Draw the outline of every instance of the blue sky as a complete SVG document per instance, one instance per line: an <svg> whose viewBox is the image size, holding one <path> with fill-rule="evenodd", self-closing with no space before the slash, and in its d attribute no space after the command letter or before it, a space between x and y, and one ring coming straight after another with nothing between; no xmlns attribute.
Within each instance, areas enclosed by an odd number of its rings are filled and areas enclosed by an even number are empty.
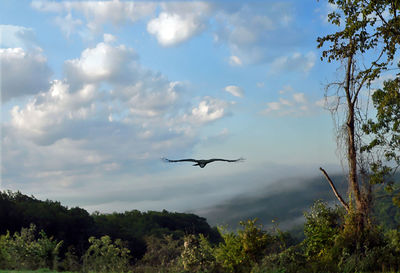
<svg viewBox="0 0 400 273"><path fill-rule="evenodd" d="M0 44L2 107L2 158L1 189L19 190L38 198L58 200L69 206L82 206L88 210L111 211L162 209L185 211L215 204L240 193L254 191L281 178L319 175L318 166L329 166L335 170L338 163L332 120L329 112L323 108L324 85L335 76L336 65L321 62L316 39L335 30L325 20L332 7L325 1L206 1L202 2L98 1L19 1L3 0L0 5ZM160 157L177 158L245 157L244 163L213 163L202 169L186 164L168 164L161 161Z"/></svg>

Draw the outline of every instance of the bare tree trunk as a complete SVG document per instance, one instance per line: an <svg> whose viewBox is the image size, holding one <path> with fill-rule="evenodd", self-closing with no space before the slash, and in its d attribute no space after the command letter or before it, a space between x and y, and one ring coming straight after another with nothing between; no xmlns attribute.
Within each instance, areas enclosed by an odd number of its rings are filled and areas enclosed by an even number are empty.
<svg viewBox="0 0 400 273"><path fill-rule="evenodd" d="M347 126L348 154L349 176L349 184L351 191L354 195L356 206L357 211L363 211L362 199L359 186L357 172L357 157L355 140L354 123L354 105L350 103L349 108L348 118L346 126Z"/></svg>
<svg viewBox="0 0 400 273"><path fill-rule="evenodd" d="M363 230L365 226L365 223L367 215L367 207L363 199L360 189L358 174L357 162L358 158L356 147L355 132L355 110L358 94L358 92L354 92L355 88L355 83L353 78L354 66L353 58L354 54L350 53L347 61L346 74L346 79L344 89L346 95L347 109L346 134L347 132L346 138L349 173L348 176L349 189L353 196L355 201L355 211L357 222L358 230Z"/></svg>

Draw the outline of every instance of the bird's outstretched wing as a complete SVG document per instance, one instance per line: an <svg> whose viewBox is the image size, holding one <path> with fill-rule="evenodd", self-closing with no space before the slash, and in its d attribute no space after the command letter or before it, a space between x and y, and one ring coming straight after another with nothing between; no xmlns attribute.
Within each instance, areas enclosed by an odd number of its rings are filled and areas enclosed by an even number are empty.
<svg viewBox="0 0 400 273"><path fill-rule="evenodd" d="M161 159L165 162L171 162L169 163L178 162L182 162L186 161L191 162L197 162L197 160L193 159L185 159L173 160L165 158L163 158Z"/></svg>
<svg viewBox="0 0 400 273"><path fill-rule="evenodd" d="M224 159L214 158L207 161L211 162L218 161L233 162L237 162L244 161L244 158L234 159L235 160Z"/></svg>

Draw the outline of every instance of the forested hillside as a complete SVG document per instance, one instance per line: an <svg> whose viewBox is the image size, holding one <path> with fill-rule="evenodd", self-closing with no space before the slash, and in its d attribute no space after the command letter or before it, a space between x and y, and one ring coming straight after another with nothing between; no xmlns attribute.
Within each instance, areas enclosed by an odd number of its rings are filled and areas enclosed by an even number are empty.
<svg viewBox="0 0 400 273"><path fill-rule="evenodd" d="M150 211L146 212L134 211L108 214L95 213L91 215L82 208L69 208L51 200L41 201L18 192L2 192L0 202L1 235L0 240L0 269L27 269L50 268L60 271L87 272L152 272L319 272L352 272L356 269L363 272L378 268L398 270L400 265L400 234L397 229L400 223L400 209L392 203L392 195L382 190L378 190L372 220L381 227L369 230L366 239L371 249L365 256L355 252L338 264L337 260L342 254L342 248L350 249L354 247L354 238L347 237L348 227L342 225L348 220L342 208L329 205L322 201L317 201L304 212L302 230L304 234L302 241L294 240L290 233L281 231L277 222L270 227L265 227L253 219L243 218L235 232L233 227L215 229L209 226L205 219L192 214ZM285 204L287 199L274 199L274 208L282 212L289 207ZM308 194L296 194L299 204L308 203ZM319 188L308 184L304 191L317 193Z"/></svg>
<svg viewBox="0 0 400 273"><path fill-rule="evenodd" d="M126 242L133 259L140 259L146 251L145 237L154 236L161 238L165 235L171 235L176 239L180 239L187 234L203 234L215 242L220 239L218 231L210 227L205 219L193 214L175 213L165 211L159 212L154 211L142 212L134 210L123 213L104 214L96 213L91 215L85 210L81 208L68 208L57 202L49 200L43 201L25 195L19 192L9 192L0 193L0 234L13 233L29 226L34 223L38 230L44 230L48 236L52 236L59 241L63 240L62 255L71 245L78 256L82 256L89 246L88 238L92 236L99 237L107 235L114 239L120 239Z"/></svg>

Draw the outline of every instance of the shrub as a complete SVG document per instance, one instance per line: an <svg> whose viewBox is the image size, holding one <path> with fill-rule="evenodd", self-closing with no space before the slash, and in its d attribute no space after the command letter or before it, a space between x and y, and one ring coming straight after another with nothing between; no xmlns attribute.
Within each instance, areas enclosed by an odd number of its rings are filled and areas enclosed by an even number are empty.
<svg viewBox="0 0 400 273"><path fill-rule="evenodd" d="M145 238L146 244L146 252L142 259L138 263L135 267L135 272L177 272L180 266L179 263L180 255L183 248L181 239L174 239L172 235L165 235L161 238L154 235L152 235Z"/></svg>
<svg viewBox="0 0 400 273"><path fill-rule="evenodd" d="M269 234L263 229L262 225L257 225L257 219L253 220L249 220L246 222L241 221L240 224L242 228L237 234L220 229L221 235L223 239L223 242L219 244L215 251L216 260L225 271L230 272L250 272L252 266L260 262L262 258L274 248L277 241L275 237Z"/></svg>
<svg viewBox="0 0 400 273"><path fill-rule="evenodd" d="M1 257L0 258L2 268L9 269L29 269L34 270L40 268L51 268L56 269L58 265L58 256L59 250L62 244L62 241L58 242L52 238L47 237L44 231L39 231L39 238L36 240L36 226L32 223L29 228L22 228L20 233L16 232L11 237L9 233L1 236L0 243L1 249L0 253Z"/></svg>
<svg viewBox="0 0 400 273"><path fill-rule="evenodd" d="M306 212L305 215L306 221L304 227L305 241L304 239L305 247L305 253L308 259L312 260L316 257L320 257L325 255L333 246L336 238L339 233L340 229L341 215L338 209L334 209L329 207L325 202L318 200L314 204L311 208L310 212Z"/></svg>
<svg viewBox="0 0 400 273"><path fill-rule="evenodd" d="M214 249L211 245L209 241L201 234L198 235L200 236L190 235L185 236L184 241L184 248L181 255L182 263L184 270L191 272L221 272L218 268L214 254Z"/></svg>
<svg viewBox="0 0 400 273"><path fill-rule="evenodd" d="M262 262L258 267L254 268L252 272L256 273L267 272L277 272L275 273L282 272L288 273L311 272L307 267L307 262L302 245L300 244L295 246L292 246L278 253L273 253L265 257Z"/></svg>
<svg viewBox="0 0 400 273"><path fill-rule="evenodd" d="M118 239L113 242L109 236L102 236L99 240L94 237L89 237L89 243L91 244L86 252L83 257L83 268L84 272L127 272L129 264L129 250L123 246L122 240Z"/></svg>

